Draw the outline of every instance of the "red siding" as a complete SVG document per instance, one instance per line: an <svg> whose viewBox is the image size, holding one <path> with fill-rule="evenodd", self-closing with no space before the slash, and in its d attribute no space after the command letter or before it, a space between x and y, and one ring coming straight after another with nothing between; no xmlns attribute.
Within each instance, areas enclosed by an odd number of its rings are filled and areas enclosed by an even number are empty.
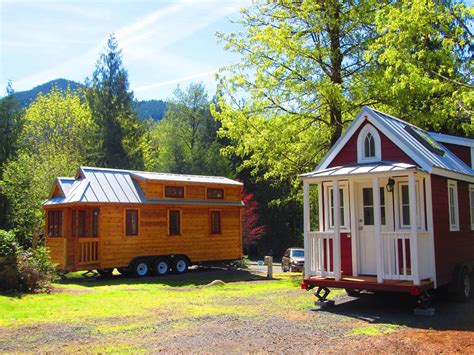
<svg viewBox="0 0 474 355"><path fill-rule="evenodd" d="M443 285L449 283L452 277L454 268L457 264L474 259L474 231L471 231L470 220L470 216L468 183L460 181L457 182L459 207L460 231L454 232L449 232L448 195L447 178L434 175L431 176L432 188L435 251L436 269L438 285Z"/></svg>
<svg viewBox="0 0 474 355"><path fill-rule="evenodd" d="M471 148L469 147L458 145L445 143L441 143L452 152L470 167L471 167Z"/></svg>
<svg viewBox="0 0 474 355"><path fill-rule="evenodd" d="M365 121L359 128L340 151L329 165L328 167L342 166L357 163L357 141L360 130L369 122ZM387 137L378 130L381 140L382 160L406 163L411 164L415 164L415 162Z"/></svg>
<svg viewBox="0 0 474 355"><path fill-rule="evenodd" d="M350 234L341 232L341 245L340 243L341 251L341 272L346 276L352 276L352 254L351 241ZM329 246L330 258L330 262L332 271L334 267L333 260L333 244L331 240ZM327 260L327 254L326 243L324 243L324 260Z"/></svg>

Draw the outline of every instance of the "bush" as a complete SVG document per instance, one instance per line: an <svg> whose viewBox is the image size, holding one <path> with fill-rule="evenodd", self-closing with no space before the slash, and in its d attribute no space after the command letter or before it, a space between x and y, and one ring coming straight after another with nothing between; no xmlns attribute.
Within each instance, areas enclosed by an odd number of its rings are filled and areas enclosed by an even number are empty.
<svg viewBox="0 0 474 355"><path fill-rule="evenodd" d="M49 259L49 254L47 248L43 247L39 247L35 249L29 249L17 255L17 271L19 282L19 290L25 292L46 292L50 290L51 283L57 279L56 266Z"/></svg>
<svg viewBox="0 0 474 355"><path fill-rule="evenodd" d="M17 250L21 249L17 242L14 229L10 231L0 230L0 256L5 256L5 257L9 256L12 257L16 255L17 251Z"/></svg>

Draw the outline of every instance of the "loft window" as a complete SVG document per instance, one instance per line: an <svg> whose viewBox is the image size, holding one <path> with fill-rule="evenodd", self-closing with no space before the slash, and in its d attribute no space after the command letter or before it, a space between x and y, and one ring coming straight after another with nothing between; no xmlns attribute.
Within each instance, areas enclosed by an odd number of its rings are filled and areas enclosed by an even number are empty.
<svg viewBox="0 0 474 355"><path fill-rule="evenodd" d="M373 137L371 133L369 131L366 136L364 142L364 157L367 158L374 158L375 156L375 142Z"/></svg>
<svg viewBox="0 0 474 355"><path fill-rule="evenodd" d="M459 224L459 215L458 202L457 183L456 181L448 180L448 199L449 213L450 231L460 231Z"/></svg>
<svg viewBox="0 0 474 355"><path fill-rule="evenodd" d="M184 187L174 186L165 186L165 197L178 198L184 198Z"/></svg>
<svg viewBox="0 0 474 355"><path fill-rule="evenodd" d="M381 143L379 134L375 127L370 124L366 124L361 130L358 136L357 143L357 154L359 163L365 163L376 162L381 160Z"/></svg>
<svg viewBox="0 0 474 355"><path fill-rule="evenodd" d="M126 210L126 236L137 236L138 234L138 210Z"/></svg>
<svg viewBox="0 0 474 355"><path fill-rule="evenodd" d="M48 211L48 236L53 237L57 237L62 236L62 211Z"/></svg>
<svg viewBox="0 0 474 355"><path fill-rule="evenodd" d="M224 190L219 188L208 188L207 191L207 198L210 199L223 199L224 197Z"/></svg>
<svg viewBox="0 0 474 355"><path fill-rule="evenodd" d="M181 211L179 210L169 210L168 213L168 234L172 236L173 235L180 235L181 233L180 223L181 221Z"/></svg>
<svg viewBox="0 0 474 355"><path fill-rule="evenodd" d="M221 232L221 212L219 211L212 211L210 212L211 220L211 234L220 234Z"/></svg>

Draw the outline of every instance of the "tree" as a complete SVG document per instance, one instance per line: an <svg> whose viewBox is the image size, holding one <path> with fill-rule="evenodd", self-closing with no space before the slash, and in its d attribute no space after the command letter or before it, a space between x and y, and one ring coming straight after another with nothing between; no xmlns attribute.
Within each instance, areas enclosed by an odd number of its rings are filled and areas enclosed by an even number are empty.
<svg viewBox="0 0 474 355"><path fill-rule="evenodd" d="M40 95L25 112L24 124L19 138L22 144L17 157L8 161L5 166L2 184L3 191L9 202L10 206L8 214L10 225L18 231L23 246L35 245L43 231L44 219L41 204L48 196L54 180L58 176L73 176L81 164L89 163L88 157L93 149L93 134L96 130L89 107L86 103L82 102L79 94L68 91L64 92L54 89L45 96Z"/></svg>
<svg viewBox="0 0 474 355"><path fill-rule="evenodd" d="M10 82L9 82L6 89L6 96L0 99L0 182L3 177L4 164L10 159L15 158L19 143L18 139L23 120L23 113L14 97L14 92ZM6 227L6 215L8 207L8 202L0 189L0 226Z"/></svg>
<svg viewBox="0 0 474 355"><path fill-rule="evenodd" d="M249 254L251 247L256 245L261 236L265 234L265 226L261 225L260 226L259 217L258 203L254 199L252 193L248 193L243 195L242 200L245 206L242 220L243 226L242 231L243 245L244 253Z"/></svg>
<svg viewBox="0 0 474 355"><path fill-rule="evenodd" d="M140 146L142 131L142 126L133 110L133 92L129 91L128 73L124 68L122 62L122 53L115 38L112 34L108 40L106 52L101 54L91 79L85 80L88 87L86 97L92 111L92 115L99 128L97 140L100 146L96 161L96 165L112 168L128 168L143 169L143 155Z"/></svg>
<svg viewBox="0 0 474 355"><path fill-rule="evenodd" d="M219 34L218 38L225 43L225 48L241 54L241 63L223 69L220 74L224 93L219 102L222 112L212 112L222 124L222 134L237 144L227 149L228 153L244 157L244 166L254 169L256 175L265 171L265 176L280 179L294 176L314 166L327 150L340 136L343 128L363 105L372 105L378 102L377 97L370 95L364 89L367 85L367 75L372 69L372 64L363 54L375 37L374 24L374 15L378 7L377 2L367 1L353 2L332 0L328 1L297 1L257 2L249 8L242 10L241 23L245 29L243 33Z"/></svg>
<svg viewBox="0 0 474 355"><path fill-rule="evenodd" d="M382 7L376 16L378 38L370 45L368 53L379 65L381 74L370 88L384 96L382 109L429 130L460 135L474 136L473 106L474 98L472 67L472 30L474 8L452 1L437 1L414 0L395 2L389 6Z"/></svg>
<svg viewBox="0 0 474 355"><path fill-rule="evenodd" d="M222 147L217 135L219 125L210 114L210 104L208 96L203 84L191 83L185 91L178 87L174 92L174 98L167 105L167 110L162 121L156 123L154 131L151 135L158 153L156 170L178 173L221 175L227 176L231 175L230 161L219 153Z"/></svg>

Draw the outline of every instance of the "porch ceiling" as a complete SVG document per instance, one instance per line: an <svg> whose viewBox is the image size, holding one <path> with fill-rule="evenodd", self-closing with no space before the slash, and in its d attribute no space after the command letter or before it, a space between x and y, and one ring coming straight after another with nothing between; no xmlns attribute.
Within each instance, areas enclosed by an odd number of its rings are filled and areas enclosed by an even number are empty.
<svg viewBox="0 0 474 355"><path fill-rule="evenodd" d="M416 165L401 163L381 161L383 162L364 164L358 164L334 167L315 171L300 175L301 180L319 178L326 178L331 177L331 178L347 176L370 174L383 174L400 173L418 170L421 170Z"/></svg>

